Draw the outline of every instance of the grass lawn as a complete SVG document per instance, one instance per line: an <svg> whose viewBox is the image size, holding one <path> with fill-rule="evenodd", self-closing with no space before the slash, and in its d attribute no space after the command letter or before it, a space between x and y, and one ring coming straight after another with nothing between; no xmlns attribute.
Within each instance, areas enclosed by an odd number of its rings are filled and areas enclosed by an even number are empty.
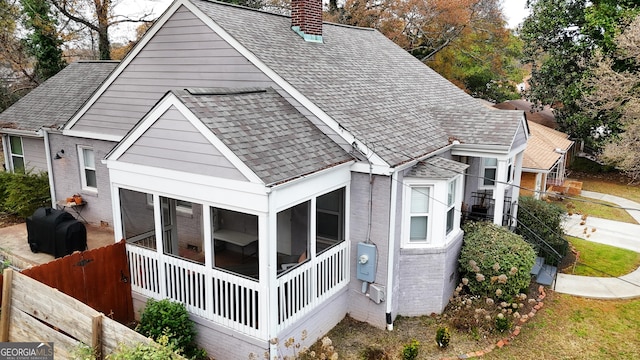
<svg viewBox="0 0 640 360"><path fill-rule="evenodd" d="M616 204L610 203L581 196L577 196L561 201L554 201L554 203L558 205L568 212L572 212L576 214L587 214L588 216L636 224L638 223L628 212L622 209L618 208Z"/></svg>
<svg viewBox="0 0 640 360"><path fill-rule="evenodd" d="M566 236L567 239L580 254L578 261L572 273L576 275L603 277L618 277L629 273L640 267L640 253L607 245L597 243L570 236Z"/></svg>
<svg viewBox="0 0 640 360"><path fill-rule="evenodd" d="M508 346L485 355L482 359L518 360L523 359L591 359L595 360L624 359L638 359L640 355L640 338L637 333L640 328L640 300L597 300L575 297L568 295L551 293L545 300L545 305L532 321L525 324L520 335Z"/></svg>

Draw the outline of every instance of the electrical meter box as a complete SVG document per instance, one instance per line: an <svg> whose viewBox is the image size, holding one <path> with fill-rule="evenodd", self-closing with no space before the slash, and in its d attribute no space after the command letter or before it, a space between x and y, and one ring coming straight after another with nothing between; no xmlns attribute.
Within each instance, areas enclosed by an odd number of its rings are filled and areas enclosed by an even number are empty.
<svg viewBox="0 0 640 360"><path fill-rule="evenodd" d="M357 248L357 260L356 258L357 266L356 270L357 274L357 279L367 282L371 283L375 281L375 277L377 260L376 256L377 252L375 245L366 243L358 243Z"/></svg>

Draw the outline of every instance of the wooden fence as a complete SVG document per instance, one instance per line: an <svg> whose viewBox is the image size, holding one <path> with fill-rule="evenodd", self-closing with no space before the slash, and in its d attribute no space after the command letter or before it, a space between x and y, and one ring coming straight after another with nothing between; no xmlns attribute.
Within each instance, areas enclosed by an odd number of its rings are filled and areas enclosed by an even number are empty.
<svg viewBox="0 0 640 360"><path fill-rule="evenodd" d="M0 317L0 342L54 342L54 358L59 359L69 359L74 349L81 343L87 344L98 350L100 359L102 354L108 354L114 351L120 343L131 345L141 343L150 343L151 340L139 334L89 306L53 288L11 269L5 269L2 293L3 302Z"/></svg>
<svg viewBox="0 0 640 360"><path fill-rule="evenodd" d="M22 270L21 273L31 278L56 289L88 305L94 309L123 324L127 324L135 320L131 293L125 241L106 246L82 252L76 252L72 254L35 267ZM3 280L0 276L0 287Z"/></svg>

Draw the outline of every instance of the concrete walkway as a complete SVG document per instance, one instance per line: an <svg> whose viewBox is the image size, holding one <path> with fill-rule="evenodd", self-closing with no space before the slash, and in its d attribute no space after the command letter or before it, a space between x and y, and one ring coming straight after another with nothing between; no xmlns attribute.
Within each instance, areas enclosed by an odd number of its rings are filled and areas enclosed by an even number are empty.
<svg viewBox="0 0 640 360"><path fill-rule="evenodd" d="M640 268L629 274L616 278L592 277L563 274L558 274L554 288L556 292L597 299L623 299L640 297ZM599 243L619 247L640 253L640 225L591 217L587 217L585 225L580 225L582 218L578 215L574 215L566 219L563 225L566 234ZM615 196L587 191L582 191L581 195L587 197L616 204L627 209L640 209L640 204L630 200ZM640 210L627 210L631 216L640 223Z"/></svg>

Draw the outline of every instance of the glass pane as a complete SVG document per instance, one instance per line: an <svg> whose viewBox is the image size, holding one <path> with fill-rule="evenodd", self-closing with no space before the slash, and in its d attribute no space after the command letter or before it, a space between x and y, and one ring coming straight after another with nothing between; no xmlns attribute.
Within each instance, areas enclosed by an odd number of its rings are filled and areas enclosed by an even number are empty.
<svg viewBox="0 0 640 360"><path fill-rule="evenodd" d="M446 232L447 234L453 230L454 226L455 209L453 208L447 212L446 227Z"/></svg>
<svg viewBox="0 0 640 360"><path fill-rule="evenodd" d="M21 138L19 137L10 136L9 139L10 139L10 143L11 153L17 155L23 155Z"/></svg>
<svg viewBox="0 0 640 360"><path fill-rule="evenodd" d="M340 230L339 221L339 216L337 215L320 212L318 212L316 222L317 220L317 235L326 238L336 240L340 240L339 235L339 228Z"/></svg>
<svg viewBox="0 0 640 360"><path fill-rule="evenodd" d="M154 225L154 216L153 207L148 204L147 197L152 195L125 189L120 189L120 205L122 221L122 227L124 236L127 242L136 245L152 249L156 249L156 237Z"/></svg>
<svg viewBox="0 0 640 360"><path fill-rule="evenodd" d="M495 158L484 158L484 165L487 166L497 166L497 159Z"/></svg>
<svg viewBox="0 0 640 360"><path fill-rule="evenodd" d="M413 241L422 242L426 241L427 235L427 222L428 219L425 215L420 217L412 217L410 227L410 241L415 242Z"/></svg>
<svg viewBox="0 0 640 360"><path fill-rule="evenodd" d="M97 187L97 183L95 170L93 170L85 169L86 183L87 181L86 186L95 188Z"/></svg>
<svg viewBox="0 0 640 360"><path fill-rule="evenodd" d="M317 208L336 212L341 210L342 196L344 189L339 189L332 192L322 195L317 198Z"/></svg>
<svg viewBox="0 0 640 360"><path fill-rule="evenodd" d="M258 216L225 209L211 207L211 222L213 241L213 266L238 275L253 279L259 279L259 259Z"/></svg>
<svg viewBox="0 0 640 360"><path fill-rule="evenodd" d="M411 194L411 213L428 213L429 209L429 187L413 187Z"/></svg>
<svg viewBox="0 0 640 360"><path fill-rule="evenodd" d="M484 177L483 184L486 185L494 185L495 182L494 182L496 174L496 169L485 169L484 173Z"/></svg>
<svg viewBox="0 0 640 360"><path fill-rule="evenodd" d="M452 206L454 204L455 200L456 185L457 181L455 180L454 180L449 183L448 192L448 198L447 202L448 206Z"/></svg>
<svg viewBox="0 0 640 360"><path fill-rule="evenodd" d="M94 153L93 150L89 149L83 149L84 165L85 167L95 169Z"/></svg>
<svg viewBox="0 0 640 360"><path fill-rule="evenodd" d="M15 172L19 172L24 173L25 171L24 158L20 157L12 157L13 167L13 171Z"/></svg>

